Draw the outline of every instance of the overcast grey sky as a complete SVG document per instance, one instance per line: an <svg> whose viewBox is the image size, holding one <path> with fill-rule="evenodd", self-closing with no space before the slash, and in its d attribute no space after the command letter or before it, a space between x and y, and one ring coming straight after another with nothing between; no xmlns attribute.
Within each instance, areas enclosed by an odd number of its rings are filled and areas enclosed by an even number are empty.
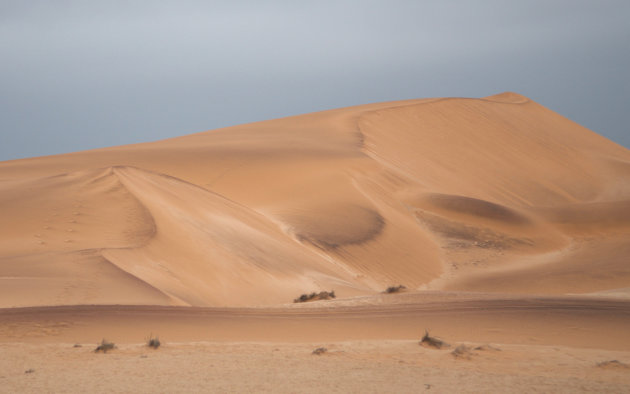
<svg viewBox="0 0 630 394"><path fill-rule="evenodd" d="M0 0L0 160L19 158L161 139L220 127L345 106L400 99L450 96L481 97L505 91L516 91L625 146L630 148L630 0L545 0L511 1L507 0L327 1L72 1Z"/></svg>

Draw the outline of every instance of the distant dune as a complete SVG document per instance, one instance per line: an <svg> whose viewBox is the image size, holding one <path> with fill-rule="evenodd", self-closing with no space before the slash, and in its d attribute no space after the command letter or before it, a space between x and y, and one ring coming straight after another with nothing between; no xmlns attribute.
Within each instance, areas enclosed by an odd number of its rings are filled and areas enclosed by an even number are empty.
<svg viewBox="0 0 630 394"><path fill-rule="evenodd" d="M516 93L505 93L480 99L449 98L401 101L352 107L220 129L162 141L0 163L0 307L93 304L220 306L255 306L288 303L301 293L334 289L338 297L377 294L390 285L403 284L412 290L437 290L543 294L630 293L630 151Z"/></svg>

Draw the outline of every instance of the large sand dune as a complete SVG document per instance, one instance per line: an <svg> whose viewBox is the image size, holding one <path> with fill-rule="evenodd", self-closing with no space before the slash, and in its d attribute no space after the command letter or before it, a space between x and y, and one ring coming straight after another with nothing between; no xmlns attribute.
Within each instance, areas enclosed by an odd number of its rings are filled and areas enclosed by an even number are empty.
<svg viewBox="0 0 630 394"><path fill-rule="evenodd" d="M339 297L374 293L399 282L412 289L442 289L552 294L606 291L630 286L630 268L626 257L630 248L630 152L518 94L506 93L482 99L417 100L361 106L233 127L157 142L0 163L0 207L3 225L0 229L0 307L94 304L138 304L212 306L249 306L285 303L304 292L335 289Z"/></svg>
<svg viewBox="0 0 630 394"><path fill-rule="evenodd" d="M220 129L161 141L0 163L0 341L86 341L110 334L130 343L152 328L177 341L289 341L406 340L419 336L424 328L433 328L454 340L545 346L555 345L624 351L619 357L627 357L630 302L630 151L516 93L505 93L480 99L453 98L412 100L359 106ZM322 307L291 305L299 294L335 289L338 301L321 301ZM409 291L401 295L380 295L387 286L403 283Z"/></svg>

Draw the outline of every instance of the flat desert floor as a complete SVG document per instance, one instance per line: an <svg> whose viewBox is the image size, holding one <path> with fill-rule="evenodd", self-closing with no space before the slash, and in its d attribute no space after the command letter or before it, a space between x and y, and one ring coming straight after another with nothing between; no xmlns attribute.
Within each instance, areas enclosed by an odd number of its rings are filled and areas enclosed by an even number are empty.
<svg viewBox="0 0 630 394"><path fill-rule="evenodd" d="M630 151L514 92L478 99L453 98L413 100L365 105L215 130L167 140L0 163L0 392L515 392L630 392ZM334 290L335 298L294 304L301 295ZM94 351L103 338L116 344L108 353ZM162 341L158 350L145 346L152 335ZM386 294L385 288L404 284L403 291ZM419 341L427 334L444 346Z"/></svg>
<svg viewBox="0 0 630 394"><path fill-rule="evenodd" d="M105 307L20 308L1 311L0 378L4 392L130 392L446 392L630 392L630 344L626 330L630 323L630 309L627 301L573 297L540 298L436 292L428 294L398 294L268 308ZM426 330L446 343L439 348L419 343ZM95 352L95 338L106 338L117 347L105 353ZM152 336L160 338L161 346L157 349L149 348L145 340ZM319 348L326 349L322 354L313 354Z"/></svg>
<svg viewBox="0 0 630 394"><path fill-rule="evenodd" d="M8 392L66 392L70 391L104 393L137 391L175 393L206 392L372 392L445 393L516 392L565 393L588 392L623 393L629 390L628 368L607 360L628 357L628 352L568 348L560 346L502 345L473 350L470 359L455 358L447 351L419 348L416 341L392 340L315 343L253 342L183 342L171 343L156 351L149 350L142 344L126 344L106 355L90 353L85 347L75 348L70 343L40 345L8 344L1 347L4 356L0 363L3 371L2 390ZM329 350L322 355L311 355L312 350L323 345Z"/></svg>

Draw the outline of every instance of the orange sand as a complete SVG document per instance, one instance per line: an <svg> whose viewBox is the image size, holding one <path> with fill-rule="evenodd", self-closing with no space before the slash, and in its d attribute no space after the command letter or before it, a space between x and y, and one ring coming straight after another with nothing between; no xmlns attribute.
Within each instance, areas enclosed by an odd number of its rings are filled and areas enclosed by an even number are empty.
<svg viewBox="0 0 630 394"><path fill-rule="evenodd" d="M361 347L361 356L328 357L335 372L352 365L378 373L394 368L397 351L406 362L424 366L416 341L429 328L450 342L492 344L516 348L507 363L486 355L466 360L477 369L452 365L450 352L431 356L444 391L466 391L451 381L455 375L473 379L472 391L525 391L540 376L543 391L630 391L629 373L622 368L596 367L602 357L615 357L630 364L630 151L515 93L505 93L481 99L445 98L371 104L220 129L162 141L0 163L0 350L12 364L22 356L34 363L47 355L38 346L52 347L49 363L81 363L84 357L97 363L110 357L64 347L64 343L95 343L104 336L130 347L115 351L119 361L138 356L137 343L154 331L173 343L173 358L194 341L224 349L235 377L247 354L248 343L258 342L254 358L261 364L284 365L267 354L277 343L287 357L299 358L306 381L329 367L309 367L312 356L301 351L317 342L331 342L350 354ZM54 369L26 374L8 367L8 391L84 391L78 379ZM385 391L388 387L416 393L412 369L399 369L401 385L370 386L369 379L335 387L335 373L327 385L300 387L306 391ZM208 384L207 390L300 391L299 378L286 388L265 383L255 373L261 386ZM301 294L334 289L338 299L294 306L291 301ZM554 363L535 364L530 375L518 373L533 357L546 356L557 347L563 355ZM148 380L121 379L117 391L132 387L161 387L167 391L190 391L181 386L152 386ZM366 362L364 352L388 353L385 364ZM381 295L386 287L403 283L409 290L401 294ZM177 371L184 363L169 366L165 353L154 367ZM547 380L546 372L558 367L559 380ZM482 382L500 374L493 389ZM188 362L204 355L195 349ZM55 375L69 384L51 383ZM568 355L580 353L579 365ZM114 364L102 361L112 374Z"/></svg>

